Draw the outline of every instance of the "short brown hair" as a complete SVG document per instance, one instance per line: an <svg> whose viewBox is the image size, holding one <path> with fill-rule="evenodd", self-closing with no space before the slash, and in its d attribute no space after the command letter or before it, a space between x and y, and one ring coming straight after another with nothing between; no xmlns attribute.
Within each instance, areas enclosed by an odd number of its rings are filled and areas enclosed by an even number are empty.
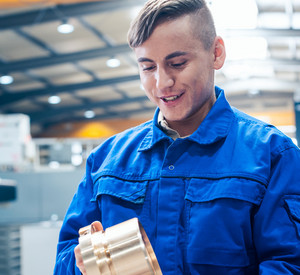
<svg viewBox="0 0 300 275"><path fill-rule="evenodd" d="M131 25L128 34L128 43L131 48L136 48L142 44L150 37L156 26L167 21L174 20L185 15L191 15L191 19L194 27L193 30L197 38L201 40L206 50L207 50L212 46L216 33L213 18L206 4L205 0L149 0L145 5Z"/></svg>

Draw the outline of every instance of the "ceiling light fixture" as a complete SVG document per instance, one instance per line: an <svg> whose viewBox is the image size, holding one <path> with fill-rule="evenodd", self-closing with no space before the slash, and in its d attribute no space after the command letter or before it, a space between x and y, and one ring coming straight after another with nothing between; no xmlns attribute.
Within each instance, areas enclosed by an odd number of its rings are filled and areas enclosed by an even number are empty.
<svg viewBox="0 0 300 275"><path fill-rule="evenodd" d="M248 91L248 95L251 97L260 95L260 90L256 89L251 89Z"/></svg>
<svg viewBox="0 0 300 275"><path fill-rule="evenodd" d="M48 103L51 104L59 104L61 102L61 98L59 96L53 95L55 96L50 96L48 99Z"/></svg>
<svg viewBox="0 0 300 275"><path fill-rule="evenodd" d="M110 58L112 59L107 60L106 65L111 68L115 68L120 66L121 63L119 59L115 58Z"/></svg>
<svg viewBox="0 0 300 275"><path fill-rule="evenodd" d="M52 161L48 163L48 166L52 169L58 169L60 167L60 163L56 161Z"/></svg>
<svg viewBox="0 0 300 275"><path fill-rule="evenodd" d="M91 110L89 110L84 113L85 118L86 118L90 119L95 117L95 112Z"/></svg>
<svg viewBox="0 0 300 275"><path fill-rule="evenodd" d="M12 76L8 75L4 75L0 77L0 84L4 85L8 85L12 83L13 83L14 80Z"/></svg>
<svg viewBox="0 0 300 275"><path fill-rule="evenodd" d="M81 165L83 161L83 157L80 155L74 154L76 155L72 155L71 158L71 162L73 166L77 166Z"/></svg>
<svg viewBox="0 0 300 275"><path fill-rule="evenodd" d="M57 28L57 30L59 33L66 34L72 33L74 30L74 26L72 24L66 23L64 23L60 25Z"/></svg>

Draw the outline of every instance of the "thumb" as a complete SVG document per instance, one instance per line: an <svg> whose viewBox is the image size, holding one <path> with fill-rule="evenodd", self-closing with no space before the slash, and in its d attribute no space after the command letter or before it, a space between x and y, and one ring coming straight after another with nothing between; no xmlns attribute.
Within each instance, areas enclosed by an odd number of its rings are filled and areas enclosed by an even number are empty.
<svg viewBox="0 0 300 275"><path fill-rule="evenodd" d="M103 227L101 223L98 221L94 221L91 225L91 232L92 234L99 231L103 231Z"/></svg>

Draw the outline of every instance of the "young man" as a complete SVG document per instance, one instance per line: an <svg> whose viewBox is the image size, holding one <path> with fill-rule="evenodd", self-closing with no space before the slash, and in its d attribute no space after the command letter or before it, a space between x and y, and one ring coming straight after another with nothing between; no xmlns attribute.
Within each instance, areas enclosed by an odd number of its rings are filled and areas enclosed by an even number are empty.
<svg viewBox="0 0 300 275"><path fill-rule="evenodd" d="M230 106L225 98L224 91L214 85L214 71L221 68L225 59L225 47L222 39L216 35L212 18L204 0L150 0L133 23L129 32L129 43L136 55L142 83L148 96L158 107L153 120L110 138L93 151L88 159L85 177L80 184L65 218L60 236L55 274L85 274L78 246L78 230L98 219L105 228L137 216L144 227L156 254L163 274L300 274L300 153L298 148L285 136L274 127L252 118ZM97 230L101 229L101 223L95 223Z"/></svg>

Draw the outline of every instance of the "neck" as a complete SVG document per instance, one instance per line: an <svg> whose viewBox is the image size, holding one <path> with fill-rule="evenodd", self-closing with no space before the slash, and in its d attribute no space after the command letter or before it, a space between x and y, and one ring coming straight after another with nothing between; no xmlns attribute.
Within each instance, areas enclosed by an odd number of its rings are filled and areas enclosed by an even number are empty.
<svg viewBox="0 0 300 275"><path fill-rule="evenodd" d="M187 118L179 121L172 121L166 120L170 128L171 128L177 131L180 136L181 137L188 136L195 132L205 118L212 107L216 100L215 96L213 96L212 100L211 100L201 107L198 111Z"/></svg>
<svg viewBox="0 0 300 275"><path fill-rule="evenodd" d="M169 126L169 127L178 132L179 136L182 137L188 136L195 132L197 130L204 118L200 121L197 121L197 124L191 121L186 121L188 120L182 121L167 121Z"/></svg>

